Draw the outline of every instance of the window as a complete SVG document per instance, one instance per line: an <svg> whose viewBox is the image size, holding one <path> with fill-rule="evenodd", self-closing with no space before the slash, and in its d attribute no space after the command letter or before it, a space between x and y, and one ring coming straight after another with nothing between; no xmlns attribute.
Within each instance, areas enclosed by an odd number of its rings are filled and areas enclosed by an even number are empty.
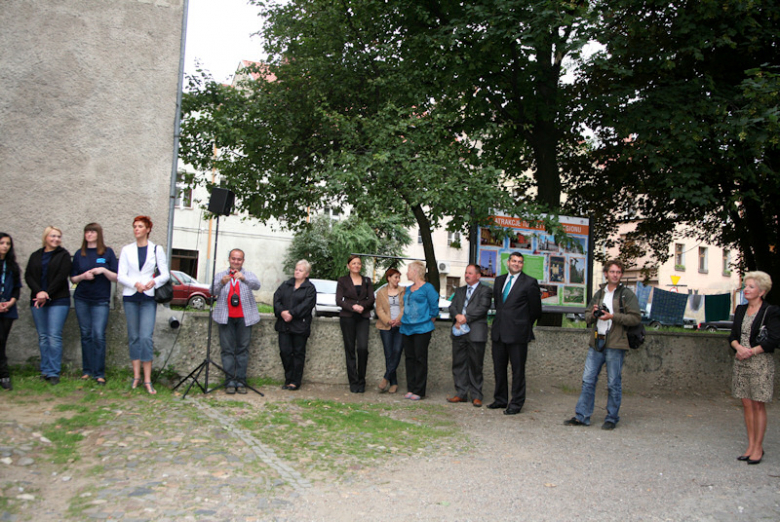
<svg viewBox="0 0 780 522"><path fill-rule="evenodd" d="M461 233L459 232L448 232L448 237L447 242L448 246L455 246L456 248L460 248L461 244Z"/></svg>
<svg viewBox="0 0 780 522"><path fill-rule="evenodd" d="M418 244L422 244L423 243L422 238L421 229L418 228L417 242Z"/></svg>
<svg viewBox="0 0 780 522"><path fill-rule="evenodd" d="M342 220L341 210L338 208L328 207L323 208L323 213L328 216L331 221L337 222Z"/></svg>
<svg viewBox="0 0 780 522"><path fill-rule="evenodd" d="M724 248L722 255L722 272L724 276L731 276L731 270L730 251Z"/></svg>
<svg viewBox="0 0 780 522"><path fill-rule="evenodd" d="M180 249L172 248L171 263L170 269L182 272L189 276L197 277L198 263L199 252L195 250Z"/></svg>
<svg viewBox="0 0 780 522"><path fill-rule="evenodd" d="M698 256L699 260L698 267L698 271L701 273L707 273L708 269L707 248L705 247L699 247L698 251L699 255Z"/></svg>
<svg viewBox="0 0 780 522"><path fill-rule="evenodd" d="M684 244L679 243L675 243L675 270L685 271L685 259Z"/></svg>
<svg viewBox="0 0 780 522"><path fill-rule="evenodd" d="M192 208L192 189L187 186L184 172L178 172L177 177L175 203L176 208L185 208L187 209Z"/></svg>
<svg viewBox="0 0 780 522"><path fill-rule="evenodd" d="M446 279L446 290L445 299L454 294L455 290L460 286L460 277L449 277L449 275Z"/></svg>

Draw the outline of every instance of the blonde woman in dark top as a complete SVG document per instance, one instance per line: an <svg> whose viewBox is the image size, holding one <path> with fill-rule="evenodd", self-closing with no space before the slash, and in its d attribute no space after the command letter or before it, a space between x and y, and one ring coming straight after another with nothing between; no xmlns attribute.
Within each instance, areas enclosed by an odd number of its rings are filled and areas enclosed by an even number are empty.
<svg viewBox="0 0 780 522"><path fill-rule="evenodd" d="M755 271L744 274L744 296L748 303L737 307L729 340L730 345L735 352L732 386L733 396L742 400L749 447L737 459L752 465L759 464L764 454L763 443L767 425L766 403L772 401L775 366L772 354L780 341L780 315L777 308L764 302L764 296L773 288L770 276L763 272ZM761 329L765 330L765 336L760 335Z"/></svg>

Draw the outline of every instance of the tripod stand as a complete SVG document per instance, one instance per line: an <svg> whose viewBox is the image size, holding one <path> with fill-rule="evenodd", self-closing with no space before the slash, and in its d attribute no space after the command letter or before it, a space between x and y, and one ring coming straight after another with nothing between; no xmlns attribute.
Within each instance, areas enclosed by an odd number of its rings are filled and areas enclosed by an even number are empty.
<svg viewBox="0 0 780 522"><path fill-rule="evenodd" d="M224 368L212 360L210 356L212 336L213 321L212 321L214 305L216 298L212 298L209 308L209 313L207 343L206 358L173 388L174 391L181 385L189 379L192 379L182 397L184 399L188 394L193 385L197 384L203 394L207 394L224 387L227 380L215 387L209 389L209 367L212 365L223 373L225 377L237 382L261 396L265 396L262 392L248 385L245 380L241 380L234 375L229 375ZM219 215L217 215L216 224L212 273L212 290L214 286L213 282L216 275L216 266L217 248L219 232ZM204 374L204 380L203 384L198 380L203 372Z"/></svg>

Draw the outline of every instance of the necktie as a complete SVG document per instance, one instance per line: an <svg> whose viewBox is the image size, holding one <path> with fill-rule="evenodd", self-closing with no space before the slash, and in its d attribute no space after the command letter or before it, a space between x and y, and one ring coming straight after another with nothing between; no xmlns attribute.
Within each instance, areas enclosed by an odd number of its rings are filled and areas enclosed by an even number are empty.
<svg viewBox="0 0 780 522"><path fill-rule="evenodd" d="M468 286L466 293L466 299L463 306L462 314L465 315L467 306L473 291L472 287Z"/></svg>
<svg viewBox="0 0 780 522"><path fill-rule="evenodd" d="M514 275L510 275L510 277L503 291L503 301L505 302L507 298L511 288Z"/></svg>

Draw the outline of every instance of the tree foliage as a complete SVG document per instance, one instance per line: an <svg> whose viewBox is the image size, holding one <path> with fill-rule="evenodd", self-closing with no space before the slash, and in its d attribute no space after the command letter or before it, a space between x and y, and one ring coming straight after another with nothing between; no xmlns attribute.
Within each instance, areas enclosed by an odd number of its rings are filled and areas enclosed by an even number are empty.
<svg viewBox="0 0 780 522"><path fill-rule="evenodd" d="M308 260L312 265L311 277L334 280L346 274L347 259L350 254L367 252L387 256L401 256L404 248L412 241L405 228L401 226L392 218L388 218L376 229L371 228L367 223L352 216L342 221L333 221L327 216L321 215L316 217L304 227L298 230L286 254L284 267L287 272L292 273L297 262L302 259ZM381 277L385 269L395 262L390 259L377 258L374 260L368 259L363 262L378 271L377 277Z"/></svg>
<svg viewBox="0 0 780 522"><path fill-rule="evenodd" d="M580 81L584 121L597 132L598 144L591 157L603 168L593 175L568 177L573 196L571 204L575 209L594 211L602 230L613 230L619 220L642 218L636 232L628 240L644 240L660 261L669 258L668 246L677 224L688 225L699 239L737 249L742 253L740 264L743 269L762 269L780 279L779 243L780 179L778 172L778 75L773 65L780 63L780 16L775 1L739 1L633 2L628 0L598 3L604 49L591 60Z"/></svg>

